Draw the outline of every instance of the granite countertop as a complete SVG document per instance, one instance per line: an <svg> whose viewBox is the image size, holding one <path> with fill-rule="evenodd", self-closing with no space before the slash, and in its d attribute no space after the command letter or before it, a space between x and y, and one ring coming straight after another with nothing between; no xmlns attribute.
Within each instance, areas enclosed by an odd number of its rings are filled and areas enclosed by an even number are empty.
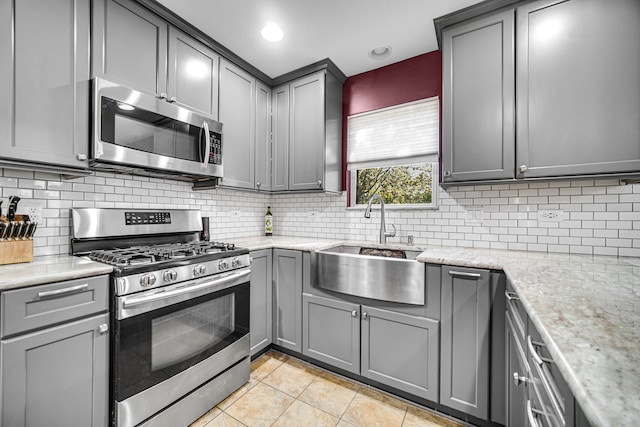
<svg viewBox="0 0 640 427"><path fill-rule="evenodd" d="M542 337L574 395L593 427L635 425L640 417L640 258L558 254L436 246L406 246L390 243L387 247L422 251L417 260L421 262L500 270L505 272ZM29 263L0 266L0 291L21 287L111 273L111 267L85 258L70 256L52 256ZM374 247L381 246L374 243L324 239L277 236L259 236L233 240L237 246L255 250L275 248L309 251L320 250L339 244L347 244Z"/></svg>
<svg viewBox="0 0 640 427"><path fill-rule="evenodd" d="M534 324L538 330L574 395L593 427L635 425L640 417L640 258L577 255L436 246L404 246L391 243L387 247L422 251L417 260L421 262L498 270L503 270L513 285ZM275 236L240 239L237 244L253 250L275 248L311 251L324 249L339 244L348 244L372 247L381 246L374 243L321 239Z"/></svg>
<svg viewBox="0 0 640 427"><path fill-rule="evenodd" d="M95 262L85 258L65 255L37 258L33 262L27 263L13 264L0 266L0 291L4 291L17 288L62 281L111 273L112 267L101 263Z"/></svg>

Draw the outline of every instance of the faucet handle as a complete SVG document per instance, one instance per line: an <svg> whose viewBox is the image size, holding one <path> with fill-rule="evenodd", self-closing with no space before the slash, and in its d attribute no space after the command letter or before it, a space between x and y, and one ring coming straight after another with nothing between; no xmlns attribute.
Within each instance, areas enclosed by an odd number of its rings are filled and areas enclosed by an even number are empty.
<svg viewBox="0 0 640 427"><path fill-rule="evenodd" d="M385 231L384 235L387 237L395 237L396 235L396 228L394 224L388 224L393 228L393 232Z"/></svg>

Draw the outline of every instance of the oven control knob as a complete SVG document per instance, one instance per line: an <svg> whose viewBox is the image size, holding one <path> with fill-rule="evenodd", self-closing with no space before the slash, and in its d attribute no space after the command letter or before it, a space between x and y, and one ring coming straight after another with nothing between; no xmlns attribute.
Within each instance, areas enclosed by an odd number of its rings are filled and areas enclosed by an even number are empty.
<svg viewBox="0 0 640 427"><path fill-rule="evenodd" d="M168 270L163 273L163 280L166 282L171 282L176 280L177 278L177 272L174 270Z"/></svg>
<svg viewBox="0 0 640 427"><path fill-rule="evenodd" d="M200 276L205 274L206 272L206 266L201 264L199 264L194 267L193 272L194 276Z"/></svg>
<svg viewBox="0 0 640 427"><path fill-rule="evenodd" d="M220 261L218 265L219 269L220 270L224 270L229 269L229 263L225 260L221 261Z"/></svg>
<svg viewBox="0 0 640 427"><path fill-rule="evenodd" d="M239 258L237 257L232 260L232 264L231 264L233 268L235 268L241 266L241 262Z"/></svg>
<svg viewBox="0 0 640 427"><path fill-rule="evenodd" d="M143 287L148 287L154 285L156 281L156 278L154 274L150 273L143 275L140 279L140 285Z"/></svg>

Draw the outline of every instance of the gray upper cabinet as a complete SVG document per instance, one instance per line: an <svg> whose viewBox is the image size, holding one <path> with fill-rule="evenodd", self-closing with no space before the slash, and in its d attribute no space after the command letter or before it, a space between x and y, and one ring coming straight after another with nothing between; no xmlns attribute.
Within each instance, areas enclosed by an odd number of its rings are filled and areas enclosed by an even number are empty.
<svg viewBox="0 0 640 427"><path fill-rule="evenodd" d="M225 59L221 59L220 76L219 107L219 118L223 125L223 158L224 176L220 185L231 187L249 189L255 189L255 181L256 109L255 99L256 95L256 79L251 75Z"/></svg>
<svg viewBox="0 0 640 427"><path fill-rule="evenodd" d="M489 271L467 268L442 266L442 274L441 343L440 403L484 420L488 419L489 413L490 379L490 328L491 292Z"/></svg>
<svg viewBox="0 0 640 427"><path fill-rule="evenodd" d="M250 341L251 353L253 356L271 344L272 340L272 259L272 249L254 251L250 253L251 259L250 306Z"/></svg>
<svg viewBox="0 0 640 427"><path fill-rule="evenodd" d="M273 249L273 343L284 348L302 353L302 297L303 265L302 252L293 250Z"/></svg>
<svg viewBox="0 0 640 427"><path fill-rule="evenodd" d="M271 88L258 81L256 85L256 135L255 158L255 188L259 191L271 191L271 132L272 122L271 118L272 98L272 93Z"/></svg>
<svg viewBox="0 0 640 427"><path fill-rule="evenodd" d="M289 115L290 93L290 89L288 84L275 88L272 93L272 191L287 191L289 184L288 180L289 174L289 140L290 136L289 127L290 120Z"/></svg>
<svg viewBox="0 0 640 427"><path fill-rule="evenodd" d="M168 73L167 92L169 97L175 97L176 101L218 119L218 86L220 57L211 49L177 29L170 27L169 32L168 61Z"/></svg>
<svg viewBox="0 0 640 427"><path fill-rule="evenodd" d="M170 102L176 102L218 119L220 57L212 49L181 31L171 26L163 19L136 3L128 0L95 0L93 10L92 75L115 80L135 89L156 95Z"/></svg>
<svg viewBox="0 0 640 427"><path fill-rule="evenodd" d="M582 177L628 176L640 173L640 76L640 3L635 0L602 1L596 0L540 0L531 2L483 2L459 12L436 19L436 28L440 31L443 54L442 181L446 184Z"/></svg>
<svg viewBox="0 0 640 427"><path fill-rule="evenodd" d="M62 170L69 167L76 169L86 169L89 131L89 77L90 0L59 0L43 2L35 0L0 0L0 98L0 167L24 163L60 166Z"/></svg>
<svg viewBox="0 0 640 427"><path fill-rule="evenodd" d="M552 1L546 0L526 4L517 9L517 139L518 143L517 154L518 177L538 177L629 172L640 172L640 46L640 3L636 0L620 0L614 1L586 0Z"/></svg>
<svg viewBox="0 0 640 427"><path fill-rule="evenodd" d="M136 89L159 95L167 93L167 23L159 17L134 2L123 0L94 0L93 7L92 52L92 74L96 76L115 79Z"/></svg>
<svg viewBox="0 0 640 427"><path fill-rule="evenodd" d="M273 95L274 134L273 139L273 190L306 191L322 190L336 192L341 191L341 126L342 84L330 72L323 70L298 79L275 89Z"/></svg>
<svg viewBox="0 0 640 427"><path fill-rule="evenodd" d="M514 105L514 12L511 10L453 27L444 31L442 35L443 51L443 69L442 158L443 182L512 178L514 173L515 128Z"/></svg>

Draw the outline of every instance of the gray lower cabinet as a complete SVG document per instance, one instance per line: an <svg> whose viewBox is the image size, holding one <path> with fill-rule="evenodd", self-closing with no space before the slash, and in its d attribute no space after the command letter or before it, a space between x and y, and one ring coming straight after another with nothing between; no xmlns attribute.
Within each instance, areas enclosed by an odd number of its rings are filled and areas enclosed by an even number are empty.
<svg viewBox="0 0 640 427"><path fill-rule="evenodd" d="M633 0L602 1L598 0L543 0L525 4L517 8L516 50L517 62L517 157L518 177L528 178L568 175L634 172L640 171L640 22L640 2Z"/></svg>
<svg viewBox="0 0 640 427"><path fill-rule="evenodd" d="M526 348L524 345L524 341L518 332L515 320L510 313L507 314L506 337L505 335L507 349L506 372L506 387L507 391L506 396L507 417L506 426L519 427L529 427L529 423L527 415L528 384L529 378L529 370L526 358Z"/></svg>
<svg viewBox="0 0 640 427"><path fill-rule="evenodd" d="M250 253L251 261L250 304L250 342L251 354L253 355L261 351L272 343L272 265L273 265L271 248Z"/></svg>
<svg viewBox="0 0 640 427"><path fill-rule="evenodd" d="M89 427L108 426L107 398L108 382L108 363L109 341L108 334L103 335L98 332L99 326L109 324L108 313L96 316L6 340L1 341L2 405L2 425L11 426Z"/></svg>
<svg viewBox="0 0 640 427"><path fill-rule="evenodd" d="M514 95L515 87L514 28L515 14L512 9L459 25L445 30L442 35L443 65L442 162L442 181L451 182L514 178L515 136Z"/></svg>
<svg viewBox="0 0 640 427"><path fill-rule="evenodd" d="M274 249L273 254L273 343L284 348L301 353L302 349L302 291L303 271L302 252L294 250Z"/></svg>
<svg viewBox="0 0 640 427"><path fill-rule="evenodd" d="M429 400L437 401L438 394L439 344L439 322L435 320L308 294L303 294L303 354L330 365Z"/></svg>
<svg viewBox="0 0 640 427"><path fill-rule="evenodd" d="M0 343L0 425L16 427L37 426L66 427L107 427L109 420L108 401L109 351L108 276L98 276L12 290L0 293L0 332L2 336Z"/></svg>
<svg viewBox="0 0 640 427"><path fill-rule="evenodd" d="M256 110L255 98L256 94L256 79L251 75L225 59L221 59L220 75L219 108L219 118L223 125L223 155L224 177L221 181L221 185L234 188L251 189L255 188Z"/></svg>
<svg viewBox="0 0 640 427"><path fill-rule="evenodd" d="M469 268L442 266L441 346L440 403L482 419L488 419L489 413L490 379L490 329L491 291L489 271Z"/></svg>
<svg viewBox="0 0 640 427"><path fill-rule="evenodd" d="M0 167L27 163L31 165L43 164L78 169L86 169L89 144L89 77L90 0L59 0L43 2L35 0L0 0L0 99Z"/></svg>

